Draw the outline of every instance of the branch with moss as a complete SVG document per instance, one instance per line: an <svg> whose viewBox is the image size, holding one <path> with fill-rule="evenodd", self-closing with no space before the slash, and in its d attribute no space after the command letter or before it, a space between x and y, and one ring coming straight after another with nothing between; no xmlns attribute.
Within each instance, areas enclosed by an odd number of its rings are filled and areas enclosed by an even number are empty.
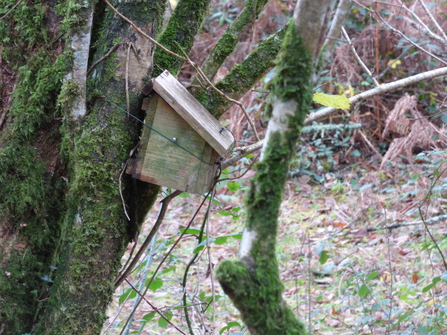
<svg viewBox="0 0 447 335"><path fill-rule="evenodd" d="M253 51L249 55L242 63L236 65L229 74L215 85L222 92L233 99L238 100L275 65L274 61L279 51L288 26L286 26L275 34L266 39ZM203 89L192 93L216 118L220 118L231 105L232 103L221 96L216 92L211 90Z"/></svg>
<svg viewBox="0 0 447 335"><path fill-rule="evenodd" d="M294 21L290 22L278 59L277 75L269 85L275 100L260 161L256 167L257 173L252 181L246 200L247 218L239 254L239 260L224 260L216 270L216 275L225 293L229 296L240 313L251 334L291 334L302 335L307 333L305 327L282 298L283 286L279 276L279 270L275 252L279 211L285 184L288 177L290 162L295 153L295 146L302 128L312 100L313 88L314 66L320 50L331 12L331 7L326 1L304 0L297 3L294 15Z"/></svg>
<svg viewBox="0 0 447 335"><path fill-rule="evenodd" d="M181 0L176 7L173 14L164 30L157 39L158 42L177 54L184 52L189 53L194 43L195 38L198 33L202 23L209 11L210 0ZM153 78L157 76L167 69L172 75L177 76L183 64L177 57L167 53L160 48L156 48L154 55L154 68L152 74Z"/></svg>
<svg viewBox="0 0 447 335"><path fill-rule="evenodd" d="M264 7L268 0L248 0L245 5L244 9L227 29L223 36L219 40L210 52L203 65L202 66L202 70L209 79L212 81L219 68L224 62L227 57L233 52L242 35L249 27L253 25L257 17Z"/></svg>

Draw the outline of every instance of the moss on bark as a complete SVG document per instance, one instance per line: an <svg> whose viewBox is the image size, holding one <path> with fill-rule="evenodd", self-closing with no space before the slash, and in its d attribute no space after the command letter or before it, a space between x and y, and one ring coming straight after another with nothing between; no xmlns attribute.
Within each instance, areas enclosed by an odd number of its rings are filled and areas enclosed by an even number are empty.
<svg viewBox="0 0 447 335"><path fill-rule="evenodd" d="M2 39L2 57L18 75L6 131L2 132L0 140L0 202L0 260L0 329L9 334L21 334L33 331L37 334L97 334L101 329L106 306L112 297L114 280L126 244L135 234L136 229L125 218L119 193L118 179L129 152L138 139L138 127L120 112L104 101L92 98L98 95L107 95L122 106L126 105L123 79L114 72L121 60L113 56L102 64L103 68L89 82L91 98L88 118L78 123L70 117L71 104L79 92L77 83L66 78L73 62L73 52L65 45L85 21L83 14L89 3L72 0L58 1L35 1L31 2L24 1L0 23L0 35ZM119 20L113 20L113 14L105 15L101 4L97 11L100 22L96 27L99 36L96 49L99 58L119 39L130 38L121 33L128 27ZM159 187L144 184L142 194L132 188L135 180L124 175L123 185L129 212L139 212L139 221L156 199ZM131 8L135 15L129 15L134 21L156 27L161 25L165 1L157 0L147 4L138 1L124 3L121 9ZM131 97L132 108L138 112L139 96L133 90ZM7 10L18 2L6 0L4 4Z"/></svg>
<svg viewBox="0 0 447 335"><path fill-rule="evenodd" d="M59 99L64 115L63 142L64 154L68 162L69 175L68 179L70 188L66 199L67 211L64 219L65 239L55 282L50 294L45 318L40 321L35 334L99 334L106 316L105 310L113 295L115 277L120 267L120 261L127 245L141 221L135 223L136 217L131 214L132 222L129 222L124 212L120 194L119 178L130 151L138 140L138 130L139 126L101 96L121 106L126 106L125 74L120 67L125 62L126 53L119 49L114 56L108 58L97 67L93 76L88 82L88 117L77 119L72 114L73 107L70 102L76 99L76 83L67 79ZM102 28L95 30L98 37L95 59L99 58L116 43L132 41L137 49L143 41L138 39L130 26L109 12L102 19ZM140 1L121 3L118 9L135 21L146 21L150 35L156 34L153 28L159 26L160 11L163 7L164 1L159 0L148 6ZM146 194L137 193L132 188L134 184L131 177L124 175L122 182L122 191L126 199L126 207L129 212L143 212L142 203L146 212L156 199L159 187L147 183ZM140 102L138 85L150 65L140 72L141 78L135 78L130 89L130 108L132 113L138 114ZM132 204L139 204L138 209L133 208Z"/></svg>
<svg viewBox="0 0 447 335"><path fill-rule="evenodd" d="M212 80L220 67L228 56L233 52L242 34L246 31L249 26L253 24L257 17L264 7L268 0L250 0L246 2L243 10L229 27L210 52L202 67L203 72Z"/></svg>
<svg viewBox="0 0 447 335"><path fill-rule="evenodd" d="M158 42L177 54L183 56L189 53L193 45L195 38L198 33L203 21L208 13L209 9L210 0L181 0L178 4L174 12L162 34L157 38ZM155 48L154 61L153 77L157 76L167 69L172 75L177 76L180 70L183 65L182 61L159 48Z"/></svg>
<svg viewBox="0 0 447 335"><path fill-rule="evenodd" d="M236 65L227 76L216 84L217 88L229 96L234 99L238 99L244 94L274 66L274 61L280 49L286 30L285 28L265 40L241 63ZM221 117L229 107L231 103L225 99L212 89L193 91L194 96L217 118Z"/></svg>
<svg viewBox="0 0 447 335"><path fill-rule="evenodd" d="M295 24L291 21L278 58L277 76L271 85L271 93L284 102L293 99L296 103L296 111L288 117L287 127L284 131L276 130L270 134L263 153L263 157L256 167L257 173L251 183L251 187L246 199L247 215L245 236L247 232L252 236L248 254L244 255L240 261L223 261L216 270L216 277L239 311L251 334L306 334L305 327L296 317L282 298L283 286L280 280L275 248L276 242L278 215L291 158L295 151L295 146L311 101L312 93L311 78L312 70L312 59L301 41Z"/></svg>

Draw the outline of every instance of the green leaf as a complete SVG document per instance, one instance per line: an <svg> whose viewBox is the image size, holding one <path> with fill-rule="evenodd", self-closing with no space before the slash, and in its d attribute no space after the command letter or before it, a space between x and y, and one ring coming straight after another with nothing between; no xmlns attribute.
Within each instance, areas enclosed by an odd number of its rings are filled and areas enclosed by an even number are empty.
<svg viewBox="0 0 447 335"><path fill-rule="evenodd" d="M432 283L431 283L423 288L422 291L422 293L424 293L428 291L433 288L436 284L437 283L441 280L441 277L439 276L432 278Z"/></svg>
<svg viewBox="0 0 447 335"><path fill-rule="evenodd" d="M135 290L132 289L134 288L128 288L124 293L119 296L119 304L121 304L125 301L131 299L133 299L136 295L137 294Z"/></svg>
<svg viewBox="0 0 447 335"><path fill-rule="evenodd" d="M177 196L180 198L190 198L190 194L188 192L184 192L180 194Z"/></svg>
<svg viewBox="0 0 447 335"><path fill-rule="evenodd" d="M160 272L163 274L168 273L175 270L176 268L176 266L173 266L169 268L162 271Z"/></svg>
<svg viewBox="0 0 447 335"><path fill-rule="evenodd" d="M146 322L148 322L152 320L156 313L154 310L153 312L151 312L143 316L142 319Z"/></svg>
<svg viewBox="0 0 447 335"><path fill-rule="evenodd" d="M368 294L372 292L371 291L364 283L360 288L358 292L358 295L361 297L368 295Z"/></svg>
<svg viewBox="0 0 447 335"><path fill-rule="evenodd" d="M323 250L320 254L319 261L321 265L322 263L322 265L326 263L328 259L328 255L326 251Z"/></svg>
<svg viewBox="0 0 447 335"><path fill-rule="evenodd" d="M215 239L214 243L218 245L222 245L226 243L229 236L220 236Z"/></svg>
<svg viewBox="0 0 447 335"><path fill-rule="evenodd" d="M231 182L227 184L227 187L230 192L235 192L241 188L241 185L237 182Z"/></svg>
<svg viewBox="0 0 447 335"><path fill-rule="evenodd" d="M372 272L366 279L366 281L372 280L372 279L376 278L379 273L378 271L374 271L376 272Z"/></svg>
<svg viewBox="0 0 447 335"><path fill-rule="evenodd" d="M225 216L231 216L234 214L229 211L218 210L217 212L222 215Z"/></svg>
<svg viewBox="0 0 447 335"><path fill-rule="evenodd" d="M168 324L169 324L168 321L166 321L163 317L160 316L159 320L158 318L158 325L162 328L167 328Z"/></svg>
<svg viewBox="0 0 447 335"><path fill-rule="evenodd" d="M322 93L314 93L313 100L314 101L324 106L337 108L338 109L350 109L350 105L351 103L349 99L345 96L343 95L330 95Z"/></svg>
<svg viewBox="0 0 447 335"><path fill-rule="evenodd" d="M201 231L201 230L193 228L189 228L185 230L185 228L182 228L178 230L182 233L184 232L186 234L199 235Z"/></svg>
<svg viewBox="0 0 447 335"><path fill-rule="evenodd" d="M160 278L156 277L151 283L149 287L149 289L153 291L154 292L158 289L162 287L163 286L163 282ZM150 280L149 278L147 282L151 281Z"/></svg>

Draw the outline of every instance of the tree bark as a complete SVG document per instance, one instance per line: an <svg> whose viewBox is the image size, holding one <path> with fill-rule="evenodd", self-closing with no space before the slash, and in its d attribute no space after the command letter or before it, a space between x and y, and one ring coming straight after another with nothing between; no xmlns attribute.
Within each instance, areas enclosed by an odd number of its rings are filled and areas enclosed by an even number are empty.
<svg viewBox="0 0 447 335"><path fill-rule="evenodd" d="M280 279L275 250L279 209L289 170L289 164L295 152L295 146L309 108L312 97L314 70L327 31L327 27L333 5L330 1L301 0L297 3L293 20L289 25L278 59L277 74L270 88L276 100L273 105L273 110L260 160L256 167L257 173L252 181L246 200L247 219L239 254L239 260L225 260L216 268L216 277L239 311L251 334L297 334L302 335L306 333L304 325L297 319L292 310L282 298L283 286Z"/></svg>

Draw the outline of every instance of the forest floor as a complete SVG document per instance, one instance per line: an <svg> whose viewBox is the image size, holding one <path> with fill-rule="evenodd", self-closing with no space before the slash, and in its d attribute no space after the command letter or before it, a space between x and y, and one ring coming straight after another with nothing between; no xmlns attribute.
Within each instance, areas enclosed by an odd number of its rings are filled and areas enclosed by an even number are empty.
<svg viewBox="0 0 447 335"><path fill-rule="evenodd" d="M281 275L285 287L283 296L307 326L310 334L447 334L447 270L445 261L439 251L447 249L447 230L443 198L444 181L440 178L429 191L435 177L422 173L411 172L409 167L397 168L380 171L358 167L344 172L342 179L335 179L329 173L324 184L312 183L306 176L287 183L280 211L277 252ZM238 181L239 190L230 192L234 185L222 185L210 209L210 216L206 229L209 243L197 248L197 236L207 206L203 207L187 232L162 264L146 296L147 301L141 301L128 334L180 334L173 324L186 334L190 334L182 307L183 291L182 283L188 263L197 255L187 274L186 299L194 307L188 308L191 327L195 334L248 334L230 300L223 293L217 281L213 280L211 269L224 259L237 257L239 240L244 220L243 197L248 180ZM159 232L156 245L131 278L135 286L142 277L146 284L181 232L188 224L200 201L198 196L174 199ZM126 284L116 291L116 298L109 310L109 326L103 334L126 334L123 327L138 297ZM157 205L140 236L140 243L157 217ZM170 325L159 313L169 319Z"/></svg>

